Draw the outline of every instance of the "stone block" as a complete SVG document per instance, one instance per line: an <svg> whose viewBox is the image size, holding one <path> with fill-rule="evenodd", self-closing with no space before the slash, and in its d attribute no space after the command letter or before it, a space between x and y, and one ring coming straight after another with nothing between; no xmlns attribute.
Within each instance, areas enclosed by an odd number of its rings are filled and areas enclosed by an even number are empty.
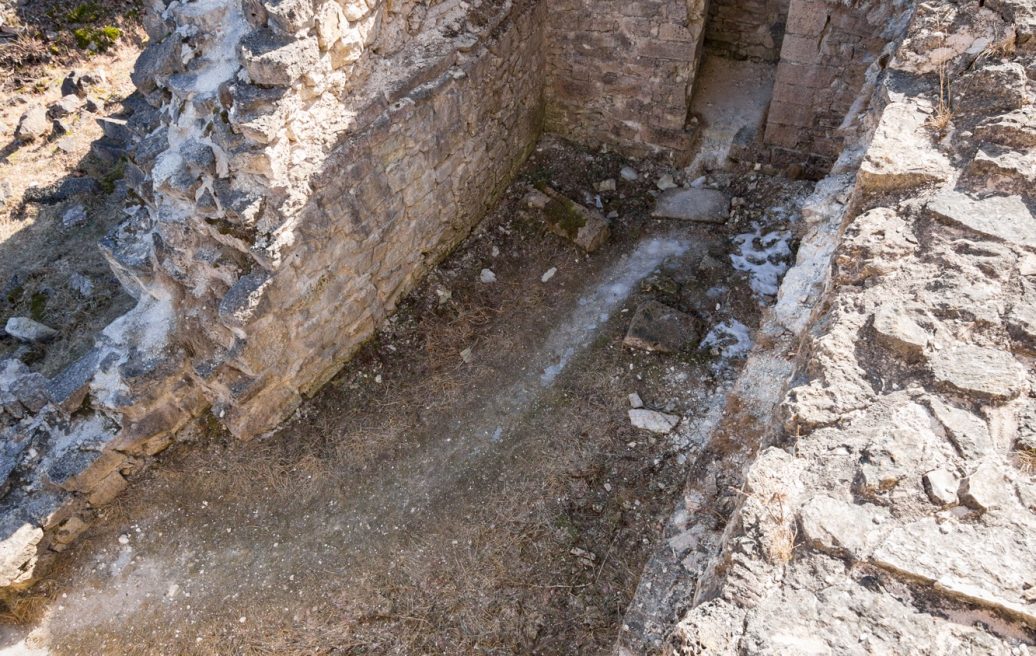
<svg viewBox="0 0 1036 656"><path fill-rule="evenodd" d="M928 203L927 209L936 218L947 223L1005 242L1027 247L1036 247L1036 220L1019 195L978 197L954 190L943 190Z"/></svg>
<svg viewBox="0 0 1036 656"><path fill-rule="evenodd" d="M639 306L632 320L624 340L626 346L655 352L672 353L696 347L701 340L703 327L701 321L692 316L656 301L650 301Z"/></svg>

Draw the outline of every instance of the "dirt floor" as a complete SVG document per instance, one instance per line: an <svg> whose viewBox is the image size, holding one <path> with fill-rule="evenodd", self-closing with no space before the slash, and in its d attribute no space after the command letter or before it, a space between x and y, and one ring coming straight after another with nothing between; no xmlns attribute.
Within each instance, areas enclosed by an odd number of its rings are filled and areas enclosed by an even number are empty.
<svg viewBox="0 0 1036 656"><path fill-rule="evenodd" d="M802 185L749 173L717 176L708 181L738 197L733 221L725 226L681 224L649 219L657 179L669 170L648 162L633 162L640 179L628 182L618 174L627 161L546 139L495 213L407 299L391 321L345 370L274 435L245 445L214 434L172 448L75 546L59 571L10 608L0 632L0 652L71 654L596 654L613 646L643 565L680 492L696 421L721 400L766 297L757 284L792 258L795 232L787 213L772 211L802 194ZM542 219L522 202L529 184L545 181L575 200L614 214L612 239L591 257L545 230ZM621 341L638 304L652 298L701 317L709 334L701 347L665 356L624 347ZM656 435L630 426L628 394L636 392L647 406L685 417L670 435ZM593 191L605 178L618 181L614 193ZM480 283L481 270L492 269L496 283Z"/></svg>
<svg viewBox="0 0 1036 656"><path fill-rule="evenodd" d="M10 317L29 317L59 331L59 337L48 345L23 346L0 330L0 358L14 354L45 375L55 374L90 347L96 334L107 324L132 306L95 243L123 219L128 194L122 181L122 162L101 160L90 146L103 135L97 118L125 116L123 101L134 89L129 77L144 35L136 23L137 2L74 3L46 0L19 4L17 11L4 12L0 1L0 173L0 329ZM46 136L29 141L15 136L21 117L32 108L49 108L62 97L62 81L74 70L91 80L83 89L82 107L67 116L49 119L53 127ZM118 24L121 36L101 52L75 45L75 30L100 28ZM81 221L64 219L79 208L83 212Z"/></svg>

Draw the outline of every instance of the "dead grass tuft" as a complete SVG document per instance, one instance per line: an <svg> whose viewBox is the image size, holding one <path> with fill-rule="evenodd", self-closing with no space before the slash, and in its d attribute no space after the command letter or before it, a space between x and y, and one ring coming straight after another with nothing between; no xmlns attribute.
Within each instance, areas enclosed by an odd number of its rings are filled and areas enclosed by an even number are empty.
<svg viewBox="0 0 1036 656"><path fill-rule="evenodd" d="M934 114L928 121L928 126L933 130L940 134L944 134L951 126L954 115L952 108L951 97L951 87L946 65L944 63L939 70L939 95L936 109Z"/></svg>
<svg viewBox="0 0 1036 656"><path fill-rule="evenodd" d="M1036 452L1024 450L1018 450L1012 456L1012 460L1015 466L1021 471L1027 474L1036 474Z"/></svg>

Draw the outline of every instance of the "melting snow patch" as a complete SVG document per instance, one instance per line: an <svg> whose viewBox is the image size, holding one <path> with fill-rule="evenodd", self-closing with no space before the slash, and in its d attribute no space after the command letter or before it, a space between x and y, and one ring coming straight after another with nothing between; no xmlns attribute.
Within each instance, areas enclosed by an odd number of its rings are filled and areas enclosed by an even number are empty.
<svg viewBox="0 0 1036 656"><path fill-rule="evenodd" d="M629 295L635 285L654 271L666 258L683 254L689 245L681 239L653 238L641 242L634 251L609 269L604 280L588 294L579 299L577 311L551 335L546 342L552 364L545 367L540 378L541 387L549 387L580 349L591 341L594 334L607 321L611 314Z"/></svg>
<svg viewBox="0 0 1036 656"><path fill-rule="evenodd" d="M753 344L748 327L734 319L716 324L703 339L699 348L715 350L722 359L727 360L742 357L747 354Z"/></svg>
<svg viewBox="0 0 1036 656"><path fill-rule="evenodd" d="M753 231L735 236L733 240L740 252L731 256L733 267L737 270L749 273L751 289L759 296L773 297L777 294L781 279L790 267L792 253L790 248L791 232L786 230L775 230L764 232L764 228L757 222L752 222Z"/></svg>

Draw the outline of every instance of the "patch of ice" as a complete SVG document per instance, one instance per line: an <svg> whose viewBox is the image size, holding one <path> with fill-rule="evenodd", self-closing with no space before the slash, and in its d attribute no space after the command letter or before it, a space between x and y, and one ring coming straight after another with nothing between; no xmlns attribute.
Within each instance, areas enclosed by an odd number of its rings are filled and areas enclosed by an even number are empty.
<svg viewBox="0 0 1036 656"><path fill-rule="evenodd" d="M571 317L550 335L547 341L547 349L553 363L544 368L539 382L544 387L550 387L577 351L577 345L582 346L589 343L593 335L608 318L619 304L627 298L636 284L655 270L666 258L680 255L687 251L688 245L686 241L667 238L652 238L640 243L632 253L615 264L606 274L603 281L590 292L579 299L577 308Z"/></svg>
<svg viewBox="0 0 1036 656"><path fill-rule="evenodd" d="M99 342L107 352L102 358L106 365L96 373L91 383L91 393L103 406L114 407L121 403L125 395L129 391L122 378L119 368L128 361L130 352L134 350L142 357L157 358L167 345L169 335L175 322L175 316L171 296L165 295L159 297L144 296L134 308L111 323L102 332L102 337ZM152 290L164 293L164 289Z"/></svg>
<svg viewBox="0 0 1036 656"><path fill-rule="evenodd" d="M791 232L786 230L775 230L767 231L757 222L752 222L753 231L735 236L733 240L740 252L730 256L734 269L750 274L750 287L756 295L767 297L776 296L779 288L781 279L790 267L792 254L790 246Z"/></svg>
<svg viewBox="0 0 1036 656"><path fill-rule="evenodd" d="M715 349L723 359L732 359L744 356L748 353L753 344L750 332L747 326L735 319L731 319L715 325L702 340L699 349Z"/></svg>

